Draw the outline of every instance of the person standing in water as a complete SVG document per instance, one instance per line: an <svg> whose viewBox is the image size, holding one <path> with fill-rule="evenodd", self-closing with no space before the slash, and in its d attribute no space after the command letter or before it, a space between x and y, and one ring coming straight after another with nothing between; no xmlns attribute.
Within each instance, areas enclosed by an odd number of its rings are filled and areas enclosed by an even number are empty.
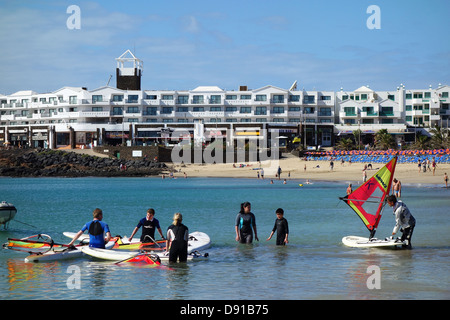
<svg viewBox="0 0 450 320"><path fill-rule="evenodd" d="M241 211L237 214L236 219L235 227L236 235L236 241L243 243L251 244L253 241L253 230L254 232L256 241L259 241L257 234L257 231L255 219L255 215L251 211L251 205L248 201L241 204Z"/></svg>
<svg viewBox="0 0 450 320"><path fill-rule="evenodd" d="M277 232L276 245L286 245L288 242L289 229L287 220L284 217L284 211L281 207L276 210L276 215L277 217L273 228L272 231L267 240L268 241L270 240L275 232L276 231Z"/></svg>
<svg viewBox="0 0 450 320"><path fill-rule="evenodd" d="M182 217L181 213L175 213L173 219L173 224L168 227L167 234L166 243L166 247L169 253L169 262L176 262L178 258L180 262L187 262L188 248L189 232L188 228L182 222Z"/></svg>
<svg viewBox="0 0 450 320"><path fill-rule="evenodd" d="M392 236L393 236L400 230L402 233L401 241L405 242L404 247L410 249L412 248L411 241L412 236L416 221L405 204L401 201L398 201L394 194L387 197L387 202L389 206L393 208L396 224L393 229Z"/></svg>
<svg viewBox="0 0 450 320"><path fill-rule="evenodd" d="M140 242L152 242L155 238L155 229L158 231L162 239L164 239L164 237L160 227L159 221L154 217L155 213L154 209L151 208L147 210L146 217L142 218L134 229L129 239L130 242L140 227L142 227L142 233L140 238Z"/></svg>

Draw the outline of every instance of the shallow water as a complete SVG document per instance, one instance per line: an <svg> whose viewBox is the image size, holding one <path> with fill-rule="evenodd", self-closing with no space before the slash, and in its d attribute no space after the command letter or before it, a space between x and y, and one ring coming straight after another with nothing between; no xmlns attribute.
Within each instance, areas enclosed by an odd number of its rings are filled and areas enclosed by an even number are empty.
<svg viewBox="0 0 450 320"><path fill-rule="evenodd" d="M0 199L13 203L18 209L16 220L10 223L9 229L0 231L0 242L5 243L8 237L18 238L40 233L50 234L56 242L70 242L61 233L65 231L77 232L91 218L93 209L100 207L113 235L129 235L148 208L153 207L164 231L171 222L173 213L181 212L190 231L203 231L211 237L212 245L207 251L210 256L205 260L173 265L174 270L162 270L142 267L120 266L86 257L75 260L45 263L24 263L25 253L1 249L0 254L0 299L60 299L69 300L102 299L106 300L147 299L187 299L198 300L272 299L449 299L450 250L450 236L448 232L449 190L432 186L403 186L403 198L418 222L413 237L414 250L368 249L346 248L341 243L342 237L348 235L368 236L368 232L354 212L337 198L345 194L346 183L322 182L306 185L304 181L290 180L285 186L278 180L272 186L268 180L211 178L167 179L148 178L0 178ZM259 240L252 245L240 245L235 242L234 221L240 205L244 201L251 202L257 225ZM266 241L275 221L275 209L283 207L290 228L289 245L285 247L275 246L275 236L270 242ZM392 209L386 208L377 232L379 238L390 236L394 223ZM378 266L380 271L380 289L368 289L369 266ZM78 274L79 283L73 282Z"/></svg>

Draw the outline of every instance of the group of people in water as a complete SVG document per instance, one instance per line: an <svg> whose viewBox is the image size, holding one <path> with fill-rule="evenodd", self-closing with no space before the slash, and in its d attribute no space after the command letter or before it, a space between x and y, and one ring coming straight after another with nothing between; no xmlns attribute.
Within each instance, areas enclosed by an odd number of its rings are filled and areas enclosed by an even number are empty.
<svg viewBox="0 0 450 320"><path fill-rule="evenodd" d="M130 242L138 230L142 227L142 233L140 239L141 242L154 242L155 230L157 230L163 240L166 240L166 250L168 251L169 261L174 262L178 261L183 262L187 261L188 251L189 230L182 222L182 213L175 213L173 217L173 222L167 229L166 238L163 234L159 222L155 217L155 210L151 208L147 210L146 217L142 218L134 229L129 239ZM93 211L93 220L86 223L68 245L72 246L75 241L86 231L88 231L89 237L89 246L96 248L104 248L111 238L111 233L108 225L103 221L103 213L101 209L97 208Z"/></svg>

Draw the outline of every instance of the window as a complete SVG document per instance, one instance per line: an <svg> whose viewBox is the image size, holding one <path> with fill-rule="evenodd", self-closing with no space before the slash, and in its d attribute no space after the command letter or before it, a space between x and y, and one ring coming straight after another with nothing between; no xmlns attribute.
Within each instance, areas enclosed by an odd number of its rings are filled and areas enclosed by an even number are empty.
<svg viewBox="0 0 450 320"><path fill-rule="evenodd" d="M405 108L406 111L412 111L412 105L406 105Z"/></svg>
<svg viewBox="0 0 450 320"><path fill-rule="evenodd" d="M121 107L113 107L113 115L123 115L123 112Z"/></svg>
<svg viewBox="0 0 450 320"><path fill-rule="evenodd" d="M349 96L347 95L343 95L342 98L342 100L348 100L349 98Z"/></svg>
<svg viewBox="0 0 450 320"><path fill-rule="evenodd" d="M187 104L189 99L189 97L184 95L182 96L178 96L178 98L177 103L180 104Z"/></svg>
<svg viewBox="0 0 450 320"><path fill-rule="evenodd" d="M425 98L431 98L431 92L425 92L424 95Z"/></svg>
<svg viewBox="0 0 450 320"><path fill-rule="evenodd" d="M294 102L299 102L300 100L300 95L290 95L289 97L289 101Z"/></svg>
<svg viewBox="0 0 450 320"><path fill-rule="evenodd" d="M395 95L388 95L388 99L394 101L395 101Z"/></svg>
<svg viewBox="0 0 450 320"><path fill-rule="evenodd" d="M128 103L137 103L138 101L138 95L128 95Z"/></svg>
<svg viewBox="0 0 450 320"><path fill-rule="evenodd" d="M92 111L95 112L99 112L103 111L103 107L92 107Z"/></svg>
<svg viewBox="0 0 450 320"><path fill-rule="evenodd" d="M213 104L220 104L221 102L221 96L219 95L211 95L210 103Z"/></svg>
<svg viewBox="0 0 450 320"><path fill-rule="evenodd" d="M414 93L413 96L413 98L418 99L422 99L423 98L423 94L421 93Z"/></svg>
<svg viewBox="0 0 450 320"><path fill-rule="evenodd" d="M368 95L366 94L361 94L361 100L367 100Z"/></svg>
<svg viewBox="0 0 450 320"><path fill-rule="evenodd" d="M226 95L226 100L237 100L237 95Z"/></svg>
<svg viewBox="0 0 450 320"><path fill-rule="evenodd" d="M448 98L449 96L449 92L442 92L441 97L444 98Z"/></svg>
<svg viewBox="0 0 450 320"><path fill-rule="evenodd" d="M282 95L273 95L273 97L272 102L275 103L284 103L284 96Z"/></svg>
<svg viewBox="0 0 450 320"><path fill-rule="evenodd" d="M267 101L267 96L265 95L256 95L255 100L256 101Z"/></svg>
<svg viewBox="0 0 450 320"><path fill-rule="evenodd" d="M315 101L315 96L307 95L305 95L304 98L304 103L308 104L309 103L314 103Z"/></svg>
<svg viewBox="0 0 450 320"><path fill-rule="evenodd" d="M229 107L227 106L225 110L227 112L233 112L237 111L237 107Z"/></svg>
<svg viewBox="0 0 450 320"><path fill-rule="evenodd" d="M240 112L241 114L246 113L251 113L251 107L240 107Z"/></svg>
<svg viewBox="0 0 450 320"><path fill-rule="evenodd" d="M157 95L147 95L146 98L148 100L157 100Z"/></svg>
<svg viewBox="0 0 450 320"><path fill-rule="evenodd" d="M331 108L321 108L319 111L319 116L329 116L327 117L331 116Z"/></svg>
<svg viewBox="0 0 450 320"><path fill-rule="evenodd" d="M381 110L380 115L383 116L392 116L394 115L393 108L394 107L381 107Z"/></svg>
<svg viewBox="0 0 450 320"><path fill-rule="evenodd" d="M299 112L301 111L301 107L289 107L288 110L290 112Z"/></svg>
<svg viewBox="0 0 450 320"><path fill-rule="evenodd" d="M193 112L204 112L204 107L193 107Z"/></svg>
<svg viewBox="0 0 450 320"><path fill-rule="evenodd" d="M69 104L77 104L77 96L69 96Z"/></svg>
<svg viewBox="0 0 450 320"><path fill-rule="evenodd" d="M187 107L177 107L177 110L175 111L180 112L188 112L189 110L189 108Z"/></svg>
<svg viewBox="0 0 450 320"><path fill-rule="evenodd" d="M242 95L240 96L241 100L251 100L251 95Z"/></svg>
<svg viewBox="0 0 450 320"><path fill-rule="evenodd" d="M172 95L162 95L162 100L173 100L174 98L174 96Z"/></svg>
<svg viewBox="0 0 450 320"><path fill-rule="evenodd" d="M139 113L139 107L127 107L127 113Z"/></svg>
<svg viewBox="0 0 450 320"><path fill-rule="evenodd" d="M266 115L267 113L267 107L256 107L255 111L255 115Z"/></svg>
<svg viewBox="0 0 450 320"><path fill-rule="evenodd" d="M321 100L326 101L331 101L331 96L321 96Z"/></svg>
<svg viewBox="0 0 450 320"><path fill-rule="evenodd" d="M406 99L412 99L412 94L411 93L407 93L406 95Z"/></svg>
<svg viewBox="0 0 450 320"><path fill-rule="evenodd" d="M210 111L213 112L218 112L222 111L222 108L217 106L213 106L215 107L210 107Z"/></svg>
<svg viewBox="0 0 450 320"><path fill-rule="evenodd" d="M193 104L203 104L204 102L204 97L201 95L194 95L193 98Z"/></svg>
<svg viewBox="0 0 450 320"><path fill-rule="evenodd" d="M280 113L284 113L284 107L273 107L272 112L272 113L276 113L276 114Z"/></svg>
<svg viewBox="0 0 450 320"><path fill-rule="evenodd" d="M123 101L124 96L122 95L113 95L112 100L114 102L119 102Z"/></svg>
<svg viewBox="0 0 450 320"><path fill-rule="evenodd" d="M155 107L148 107L147 107L145 112L144 110L144 115L157 115L157 108Z"/></svg>
<svg viewBox="0 0 450 320"><path fill-rule="evenodd" d="M161 114L171 114L173 111L173 107L162 107Z"/></svg>
<svg viewBox="0 0 450 320"><path fill-rule="evenodd" d="M93 95L92 98L92 102L94 103L98 102L102 102L103 100L103 96L101 95Z"/></svg>

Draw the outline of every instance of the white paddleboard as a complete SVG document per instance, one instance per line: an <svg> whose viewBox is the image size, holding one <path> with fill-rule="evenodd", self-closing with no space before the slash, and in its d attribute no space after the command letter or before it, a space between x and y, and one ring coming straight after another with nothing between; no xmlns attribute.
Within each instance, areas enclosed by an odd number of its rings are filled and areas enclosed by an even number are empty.
<svg viewBox="0 0 450 320"><path fill-rule="evenodd" d="M404 244L405 243L401 241L396 239L380 239L374 238L370 239L365 237L355 236L347 236L342 238L342 243L347 246L352 247L368 248L393 247L399 246Z"/></svg>
<svg viewBox="0 0 450 320"><path fill-rule="evenodd" d="M123 237L122 239L121 237L122 243L126 244L131 243L136 243L140 242L139 238L135 238L130 242L128 238L127 237ZM90 234L82 234L78 239L79 241L83 241L85 243L89 243L90 238L89 235ZM63 232L63 235L71 239L73 239L76 235L78 233L72 232ZM113 239L114 237L110 238Z"/></svg>
<svg viewBox="0 0 450 320"><path fill-rule="evenodd" d="M196 231L189 234L188 247L188 253L191 253L195 251L200 251L206 249L210 247L211 243L210 237L205 233Z"/></svg>

